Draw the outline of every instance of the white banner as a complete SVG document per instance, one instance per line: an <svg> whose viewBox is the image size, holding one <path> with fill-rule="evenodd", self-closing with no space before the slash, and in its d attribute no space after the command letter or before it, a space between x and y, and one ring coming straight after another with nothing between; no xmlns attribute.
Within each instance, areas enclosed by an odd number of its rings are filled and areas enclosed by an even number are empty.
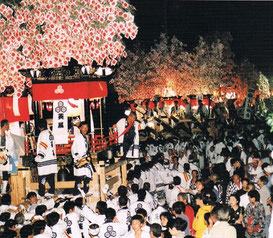
<svg viewBox="0 0 273 238"><path fill-rule="evenodd" d="M53 132L56 144L68 144L68 104L67 100L54 100L53 105Z"/></svg>

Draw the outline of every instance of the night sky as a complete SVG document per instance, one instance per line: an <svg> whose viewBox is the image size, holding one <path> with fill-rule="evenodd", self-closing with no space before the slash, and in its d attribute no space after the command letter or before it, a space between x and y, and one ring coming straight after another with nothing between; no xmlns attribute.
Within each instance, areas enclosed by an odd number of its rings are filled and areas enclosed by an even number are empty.
<svg viewBox="0 0 273 238"><path fill-rule="evenodd" d="M196 1L162 0L131 0L131 2L136 8L135 19L136 23L139 28L139 32L135 40L127 43L129 50L136 42L140 42L145 48L149 49L153 45L154 40L158 39L161 32L167 32L170 37L174 35L181 41L188 46L187 50L191 50L198 42L199 36L205 36L217 31L221 33L226 32L230 32L233 38L231 45L232 50L235 54L237 60L247 58L261 71L268 76L273 76L273 2L258 2L232 1L224 2L218 1L202 2Z"/></svg>

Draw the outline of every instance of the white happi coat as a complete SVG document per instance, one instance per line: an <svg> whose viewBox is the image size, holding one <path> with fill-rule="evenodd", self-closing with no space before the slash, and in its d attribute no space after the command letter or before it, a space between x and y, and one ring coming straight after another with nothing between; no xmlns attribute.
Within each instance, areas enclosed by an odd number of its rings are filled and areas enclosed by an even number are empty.
<svg viewBox="0 0 273 238"><path fill-rule="evenodd" d="M71 238L75 238L82 237L81 232L81 230L79 226L79 222L80 216L75 212L71 212L73 213L66 214L63 220L66 224L66 231Z"/></svg>
<svg viewBox="0 0 273 238"><path fill-rule="evenodd" d="M139 126L139 122L135 121L134 122L135 132L134 143L130 148L128 152L127 153L126 157L129 158L139 158L139 132L138 130ZM118 133L118 143L121 144L122 144L124 139L124 135L121 135L124 131L125 130L128 123L126 119L127 118L123 118L119 120L116 125L117 125ZM123 149L121 145L121 152L123 152Z"/></svg>
<svg viewBox="0 0 273 238"><path fill-rule="evenodd" d="M126 207L124 207L117 211L116 216L118 220L121 224L127 225L127 228L130 224L131 216L130 210Z"/></svg>
<svg viewBox="0 0 273 238"><path fill-rule="evenodd" d="M63 221L59 220L58 223L51 227L52 231L52 237L57 238L67 238L66 233L65 235L66 227L66 223Z"/></svg>
<svg viewBox="0 0 273 238"><path fill-rule="evenodd" d="M122 237L126 234L128 230L128 226L124 224L122 224L118 222L106 222L108 223L104 223L100 228L99 238L109 238L113 237L118 238Z"/></svg>
<svg viewBox="0 0 273 238"><path fill-rule="evenodd" d="M10 131L5 131L5 139L4 154L6 155L7 159L7 164L3 165L4 164L0 164L0 171L11 171L12 169L12 165L10 159L8 157L10 157L11 158L14 153L15 153L14 148L14 142L12 137Z"/></svg>
<svg viewBox="0 0 273 238"><path fill-rule="evenodd" d="M88 141L81 133L75 137L71 150L72 151L72 155L74 159L74 164L76 164L78 160L87 155L88 153ZM92 177L92 168L90 165L86 165L86 166L79 168L74 167L74 176L86 176L90 178Z"/></svg>
<svg viewBox="0 0 273 238"><path fill-rule="evenodd" d="M55 144L54 137L51 131L49 130L43 130L39 135L37 145L37 157L36 155L35 160L37 163L38 171L38 175L40 176L52 174L57 173L57 166L56 149Z"/></svg>

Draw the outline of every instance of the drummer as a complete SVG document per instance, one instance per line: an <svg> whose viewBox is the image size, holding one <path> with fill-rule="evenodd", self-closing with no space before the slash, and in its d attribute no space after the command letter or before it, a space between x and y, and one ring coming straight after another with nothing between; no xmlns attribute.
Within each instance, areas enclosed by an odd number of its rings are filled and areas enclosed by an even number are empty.
<svg viewBox="0 0 273 238"><path fill-rule="evenodd" d="M80 129L80 134L76 135L72 147L72 155L74 159L74 165L76 165L79 161L81 159L85 157L89 156L89 139L87 134L89 129L88 126L87 122L81 122L79 127ZM88 194L90 193L89 190L89 183L91 180L93 172L93 168L91 164L87 164L82 167L78 168L74 166L75 185L74 188L73 194L76 195L80 194L82 181L84 182L84 186L83 191Z"/></svg>

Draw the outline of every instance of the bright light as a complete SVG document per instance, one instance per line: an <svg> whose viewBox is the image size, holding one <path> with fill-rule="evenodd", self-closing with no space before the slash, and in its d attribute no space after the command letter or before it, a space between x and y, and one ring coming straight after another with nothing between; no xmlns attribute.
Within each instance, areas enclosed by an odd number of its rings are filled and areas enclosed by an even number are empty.
<svg viewBox="0 0 273 238"><path fill-rule="evenodd" d="M226 98L229 99L236 99L236 93L234 92L229 92L231 93L226 93Z"/></svg>
<svg viewBox="0 0 273 238"><path fill-rule="evenodd" d="M163 93L163 96L166 97L172 97L176 96L175 90L174 92L171 88L166 88Z"/></svg>

